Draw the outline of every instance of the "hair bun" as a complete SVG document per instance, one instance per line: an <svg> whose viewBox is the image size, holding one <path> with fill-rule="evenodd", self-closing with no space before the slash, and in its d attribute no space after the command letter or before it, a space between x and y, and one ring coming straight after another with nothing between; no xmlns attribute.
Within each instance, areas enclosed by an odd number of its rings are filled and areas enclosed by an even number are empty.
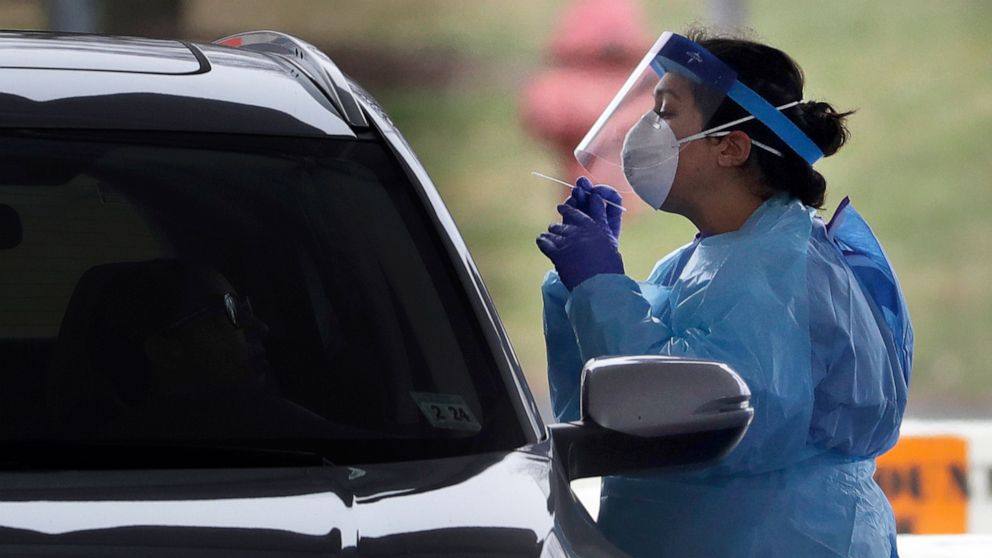
<svg viewBox="0 0 992 558"><path fill-rule="evenodd" d="M800 127L823 152L824 156L830 156L837 152L846 142L850 136L846 126L846 118L854 112L837 112L829 103L818 101L806 101L798 105L800 118Z"/></svg>

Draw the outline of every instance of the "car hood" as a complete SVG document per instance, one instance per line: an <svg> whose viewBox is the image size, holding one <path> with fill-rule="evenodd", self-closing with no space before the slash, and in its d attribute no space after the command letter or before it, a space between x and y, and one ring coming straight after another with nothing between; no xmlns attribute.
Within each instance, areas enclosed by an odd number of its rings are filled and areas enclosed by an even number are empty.
<svg viewBox="0 0 992 558"><path fill-rule="evenodd" d="M525 452L511 452L430 461L343 467L137 471L89 471L0 474L0 554L25 551L33 555L117 554L174 555L178 552L212 556L317 553L334 556L403 556L475 555L537 556L553 525L549 478L550 464L547 457Z"/></svg>

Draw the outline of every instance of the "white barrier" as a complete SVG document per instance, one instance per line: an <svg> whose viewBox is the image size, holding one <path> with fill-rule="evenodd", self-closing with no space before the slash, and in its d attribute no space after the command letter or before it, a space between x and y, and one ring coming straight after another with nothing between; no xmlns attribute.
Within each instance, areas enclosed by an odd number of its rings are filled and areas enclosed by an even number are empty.
<svg viewBox="0 0 992 558"><path fill-rule="evenodd" d="M900 558L988 558L992 553L992 536L986 535L899 535L897 543Z"/></svg>
<svg viewBox="0 0 992 558"><path fill-rule="evenodd" d="M599 477L575 480L571 484L571 488L592 518L597 520L599 512L601 480Z"/></svg>

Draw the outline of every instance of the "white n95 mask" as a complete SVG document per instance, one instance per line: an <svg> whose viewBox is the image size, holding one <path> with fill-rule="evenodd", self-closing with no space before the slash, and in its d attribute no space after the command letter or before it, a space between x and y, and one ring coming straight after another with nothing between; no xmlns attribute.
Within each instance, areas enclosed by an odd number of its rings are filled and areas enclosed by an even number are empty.
<svg viewBox="0 0 992 558"><path fill-rule="evenodd" d="M626 134L621 150L621 166L627 181L636 194L653 208L660 209L670 192L674 181L678 165L679 153L683 145L691 141L708 137L721 137L730 133L724 129L754 118L750 116L694 134L678 140L669 125L669 123L652 111L645 114ZM756 140L750 139L754 146L781 157L782 152ZM776 108L780 110L793 106L798 102L793 102Z"/></svg>
<svg viewBox="0 0 992 558"><path fill-rule="evenodd" d="M666 121L652 111L644 115L627 133L621 149L621 162L624 175L635 193L651 207L659 209L669 194L677 171L680 143Z"/></svg>

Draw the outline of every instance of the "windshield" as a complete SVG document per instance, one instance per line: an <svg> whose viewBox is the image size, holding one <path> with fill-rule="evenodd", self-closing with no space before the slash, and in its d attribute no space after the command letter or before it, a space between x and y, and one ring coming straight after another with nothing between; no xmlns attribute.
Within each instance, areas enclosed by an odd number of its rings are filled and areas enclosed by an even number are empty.
<svg viewBox="0 0 992 558"><path fill-rule="evenodd" d="M13 133L0 138L0 419L4 463L30 464L32 454L57 455L71 465L74 448L106 447L99 465L115 466L115 455L141 455L139 450L189 448L233 449L231 461L245 465L245 449L311 452L336 463L393 461L511 449L525 441L508 393L440 240L411 184L382 145L372 141L237 137L48 135Z"/></svg>

